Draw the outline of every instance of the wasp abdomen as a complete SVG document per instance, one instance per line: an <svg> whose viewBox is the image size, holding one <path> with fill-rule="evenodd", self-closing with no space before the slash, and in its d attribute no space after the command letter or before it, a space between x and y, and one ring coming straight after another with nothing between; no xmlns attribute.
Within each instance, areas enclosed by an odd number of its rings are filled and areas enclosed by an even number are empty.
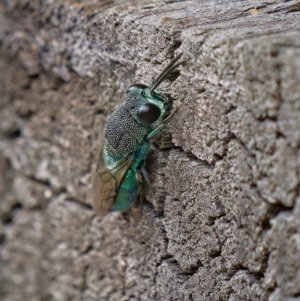
<svg viewBox="0 0 300 301"><path fill-rule="evenodd" d="M118 191L115 202L111 209L113 211L124 211L128 209L133 203L137 198L138 194L138 184L137 179L135 173L132 169L129 169L126 174Z"/></svg>

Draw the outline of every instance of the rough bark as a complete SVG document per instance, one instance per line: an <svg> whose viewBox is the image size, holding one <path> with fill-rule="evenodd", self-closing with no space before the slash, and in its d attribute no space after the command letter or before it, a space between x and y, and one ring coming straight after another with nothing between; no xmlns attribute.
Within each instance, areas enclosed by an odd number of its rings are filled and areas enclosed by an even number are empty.
<svg viewBox="0 0 300 301"><path fill-rule="evenodd" d="M251 1L214 3L194 1L182 2L140 2L21 0L8 0L0 6L1 81L0 86L0 156L1 272L0 299L4 301L75 300L94 301L105 300L271 300L300 300L300 71L300 1ZM106 118L122 100L127 86L139 82L149 84L179 48L189 59L176 75L160 88L180 109L163 134L155 141L147 164L154 191L146 194L147 201L141 219L135 219L128 214L112 213L103 218L96 217L91 207L92 193L91 184Z"/></svg>

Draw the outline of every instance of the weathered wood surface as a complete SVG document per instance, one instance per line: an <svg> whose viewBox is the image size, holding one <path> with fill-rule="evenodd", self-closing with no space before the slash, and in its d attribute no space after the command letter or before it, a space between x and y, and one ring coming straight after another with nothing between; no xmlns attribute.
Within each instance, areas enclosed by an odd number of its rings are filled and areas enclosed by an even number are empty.
<svg viewBox="0 0 300 301"><path fill-rule="evenodd" d="M252 1L213 3L194 1L172 3L168 1L145 4L139 2L22 0L8 0L0 5L1 84L0 115L0 201L1 225L0 299L4 301L75 300L94 301L107 300L231 300L300 300L300 60L300 1ZM139 222L124 214L110 214L102 219L95 216L91 208L91 176L95 168L104 124L107 117L122 100L126 86L138 82L149 84L178 49L191 59L180 68L180 75L160 88L181 107L168 128L172 135L174 147L159 149L163 144L161 139L154 145L147 164L155 194L146 193L149 204Z"/></svg>

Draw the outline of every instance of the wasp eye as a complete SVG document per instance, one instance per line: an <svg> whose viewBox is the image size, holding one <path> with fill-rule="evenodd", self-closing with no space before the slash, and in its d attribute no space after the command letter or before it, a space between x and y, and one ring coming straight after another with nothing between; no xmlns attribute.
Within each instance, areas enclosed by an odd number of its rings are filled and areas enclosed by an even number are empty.
<svg viewBox="0 0 300 301"><path fill-rule="evenodd" d="M161 112L158 106L155 105L151 103L147 103L149 104L142 105L139 109L137 116L141 123L148 125L149 125L157 121L160 116Z"/></svg>
<svg viewBox="0 0 300 301"><path fill-rule="evenodd" d="M135 84L131 86L127 89L126 93L127 93L133 90L140 89L144 89L149 87L143 84Z"/></svg>

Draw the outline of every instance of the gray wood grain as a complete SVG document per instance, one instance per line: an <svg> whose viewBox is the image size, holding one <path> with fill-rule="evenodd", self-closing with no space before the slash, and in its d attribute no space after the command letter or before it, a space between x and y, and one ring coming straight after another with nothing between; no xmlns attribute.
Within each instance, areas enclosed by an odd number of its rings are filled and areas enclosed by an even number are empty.
<svg viewBox="0 0 300 301"><path fill-rule="evenodd" d="M0 243L0 299L4 301L48 301L202 300L248 300L291 301L300 300L300 200L299 196L300 162L300 1L151 1L94 1L8 0L0 5L0 196ZM92 178L101 144L106 117L122 102L126 88L136 82L150 84L174 55L180 51L189 60L179 68L178 75L159 87L180 109L161 136L155 140L147 164L154 192L147 191L144 214L140 219L128 214L112 213L103 218L96 217L92 209Z"/></svg>

